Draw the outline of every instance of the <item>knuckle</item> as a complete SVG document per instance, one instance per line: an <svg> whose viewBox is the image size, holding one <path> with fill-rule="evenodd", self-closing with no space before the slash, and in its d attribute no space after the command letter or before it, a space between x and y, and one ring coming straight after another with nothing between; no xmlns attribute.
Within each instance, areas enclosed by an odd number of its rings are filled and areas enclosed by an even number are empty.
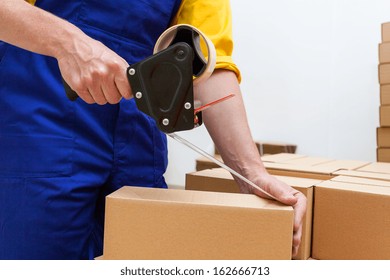
<svg viewBox="0 0 390 280"><path fill-rule="evenodd" d="M296 248L297 247L300 245L301 241L301 237L299 236L295 236L294 234L293 240L293 244Z"/></svg>

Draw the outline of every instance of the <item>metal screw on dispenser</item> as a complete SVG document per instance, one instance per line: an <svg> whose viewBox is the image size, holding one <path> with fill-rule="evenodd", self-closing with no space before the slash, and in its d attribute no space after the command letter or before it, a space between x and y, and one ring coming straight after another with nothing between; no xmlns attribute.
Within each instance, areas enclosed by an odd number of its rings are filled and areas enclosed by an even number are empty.
<svg viewBox="0 0 390 280"><path fill-rule="evenodd" d="M130 67L129 71L128 71L130 75L134 75L135 73L135 69L131 68Z"/></svg>
<svg viewBox="0 0 390 280"><path fill-rule="evenodd" d="M162 120L162 124L165 126L168 126L169 124L169 119L166 118Z"/></svg>
<svg viewBox="0 0 390 280"><path fill-rule="evenodd" d="M140 92L136 92L135 97L138 99L142 98L142 93Z"/></svg>
<svg viewBox="0 0 390 280"><path fill-rule="evenodd" d="M179 58L183 58L185 55L185 51L180 49L180 50L177 51L177 55Z"/></svg>
<svg viewBox="0 0 390 280"><path fill-rule="evenodd" d="M184 105L184 108L188 110L192 107L190 102L186 102Z"/></svg>

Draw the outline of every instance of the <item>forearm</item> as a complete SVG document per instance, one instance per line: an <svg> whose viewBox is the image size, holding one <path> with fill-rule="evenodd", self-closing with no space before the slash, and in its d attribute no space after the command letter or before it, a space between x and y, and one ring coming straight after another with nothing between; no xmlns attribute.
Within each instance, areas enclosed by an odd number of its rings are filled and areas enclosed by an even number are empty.
<svg viewBox="0 0 390 280"><path fill-rule="evenodd" d="M131 91L125 73L129 63L98 41L91 38L74 25L39 8L33 6L22 0L3 0L0 6L0 39L11 44L36 53L54 57L58 62L62 77L72 89L76 91L81 98L88 103L104 104L109 103L118 103L122 97L131 98Z"/></svg>
<svg viewBox="0 0 390 280"><path fill-rule="evenodd" d="M238 82L234 73L230 71L222 70L217 70L206 82L196 87L195 90L196 98L205 104L234 92L234 97L216 105L209 109L203 111L203 118L206 126L224 161L227 165L245 176L251 177L254 180L253 176L258 176L266 172L255 144L253 141L247 119L245 110Z"/></svg>
<svg viewBox="0 0 390 280"><path fill-rule="evenodd" d="M30 51L58 58L66 50L71 50L70 45L77 38L83 37L83 33L75 26L43 10L33 6L22 0L3 0L0 6L0 40L1 40Z"/></svg>

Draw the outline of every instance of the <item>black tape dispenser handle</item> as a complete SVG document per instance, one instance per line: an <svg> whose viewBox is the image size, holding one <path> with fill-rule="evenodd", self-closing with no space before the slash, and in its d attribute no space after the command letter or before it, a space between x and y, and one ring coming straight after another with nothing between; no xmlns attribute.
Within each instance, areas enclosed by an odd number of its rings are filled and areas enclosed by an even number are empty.
<svg viewBox="0 0 390 280"><path fill-rule="evenodd" d="M78 95L74 90L72 90L70 86L66 83L64 79L62 79L63 85L65 90L66 96L67 96L69 100L73 101L77 100L79 96Z"/></svg>

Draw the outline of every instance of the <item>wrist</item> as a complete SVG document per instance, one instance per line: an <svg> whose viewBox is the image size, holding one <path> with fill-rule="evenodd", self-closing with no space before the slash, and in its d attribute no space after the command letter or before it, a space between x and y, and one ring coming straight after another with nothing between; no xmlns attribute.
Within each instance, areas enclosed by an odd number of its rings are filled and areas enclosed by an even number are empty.
<svg viewBox="0 0 390 280"><path fill-rule="evenodd" d="M73 25L67 22L65 22L61 28L58 35L52 37L47 50L48 55L53 57L58 60L69 55L73 55L78 53L78 49L77 45L83 44L86 36L80 29Z"/></svg>

